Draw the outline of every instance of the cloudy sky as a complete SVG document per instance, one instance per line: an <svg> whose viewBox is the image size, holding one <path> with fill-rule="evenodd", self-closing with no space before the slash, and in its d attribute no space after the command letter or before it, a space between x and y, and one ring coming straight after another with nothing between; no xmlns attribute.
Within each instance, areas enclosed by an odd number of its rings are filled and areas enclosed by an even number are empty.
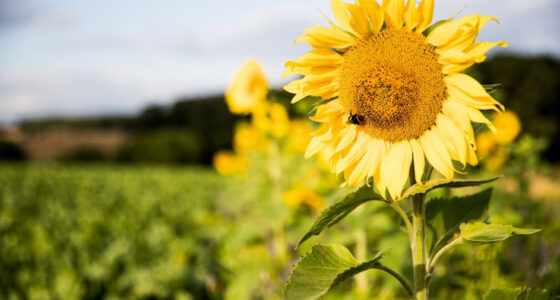
<svg viewBox="0 0 560 300"><path fill-rule="evenodd" d="M280 78L285 60L295 58L309 49L304 45L293 46L292 41L307 27L327 24L321 13L331 17L328 0L236 0L195 1L191 0L105 0L89 1L67 0L48 1L40 0L0 0L0 123L12 122L25 117L56 115L93 115L103 113L132 113L151 103L171 103L178 97L220 93L224 91L238 67L247 57L261 60L271 85L278 86L285 82ZM555 32L560 26L560 0L436 0L435 20L447 18L464 8L462 15L476 13L493 15L500 19L501 25L492 23L487 25L480 36L480 40L507 40L511 47L505 51L530 54L549 54L560 58L560 35Z"/></svg>

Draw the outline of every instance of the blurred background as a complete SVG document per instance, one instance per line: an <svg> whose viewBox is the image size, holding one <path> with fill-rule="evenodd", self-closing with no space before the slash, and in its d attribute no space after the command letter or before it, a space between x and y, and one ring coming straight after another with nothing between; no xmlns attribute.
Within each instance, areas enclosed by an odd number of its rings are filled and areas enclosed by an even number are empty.
<svg viewBox="0 0 560 300"><path fill-rule="evenodd" d="M292 43L306 27L328 24L323 15L333 19L328 0L240 1L78 1L0 0L0 299L278 299L292 263L309 248L293 250L294 245L322 208L341 197L335 176L322 168L321 161L303 162L300 146L313 126L305 121L309 104L289 105L290 96L280 88L293 78L281 78L285 62L307 52L308 46ZM483 158L481 166L473 169L471 176L505 175L495 188L490 211L497 219L520 226L542 228L542 233L498 246L460 249L447 259L454 267L437 272L445 279L434 280L433 298L476 299L490 286L529 286L560 294L560 223L556 217L560 211L560 83L560 2L555 0L524 1L436 0L434 20L446 19L461 10L461 15L480 13L497 17L501 24L489 23L482 31L478 40L509 42L509 48L493 50L487 60L467 71L484 84L501 83L492 94L503 102L515 121L504 121L504 130L514 131L512 139L498 140L482 130L477 141ZM258 59L268 82L268 100L279 107L281 129L252 133L251 117L231 114L223 94L247 58ZM376 206L365 210L320 241L343 241L356 249L363 238L395 246L404 240L395 224L396 216ZM342 286L339 292L351 300L383 295L378 299L400 299L404 296L392 279L369 273L366 277ZM401 262L408 254L393 251L395 268L410 269Z"/></svg>

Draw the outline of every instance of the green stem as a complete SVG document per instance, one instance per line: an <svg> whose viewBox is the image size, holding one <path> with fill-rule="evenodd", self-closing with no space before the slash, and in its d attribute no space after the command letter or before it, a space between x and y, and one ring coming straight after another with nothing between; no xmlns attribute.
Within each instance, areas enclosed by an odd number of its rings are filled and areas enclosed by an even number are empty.
<svg viewBox="0 0 560 300"><path fill-rule="evenodd" d="M414 284L414 292L416 300L427 300L428 298L427 276L426 255L425 224L425 194L421 194L413 196L413 220L412 224L413 230L411 249L412 249Z"/></svg>
<svg viewBox="0 0 560 300"><path fill-rule="evenodd" d="M401 276L397 273L391 269L385 266L380 263L376 263L372 268L382 270L393 276L393 277L399 281L405 290L407 292L408 296L412 298L414 294L410 286L406 280Z"/></svg>
<svg viewBox="0 0 560 300"><path fill-rule="evenodd" d="M463 242L462 238L457 238L440 249L434 256L430 261L428 265L428 269L431 271L435 266L435 265L441 256L446 252L455 246L460 244Z"/></svg>
<svg viewBox="0 0 560 300"><path fill-rule="evenodd" d="M404 222L407 229L408 234L409 238L409 242L412 243L413 237L412 238L413 229L409 219L407 215L401 207L395 201L391 200L387 201L387 203L400 215Z"/></svg>

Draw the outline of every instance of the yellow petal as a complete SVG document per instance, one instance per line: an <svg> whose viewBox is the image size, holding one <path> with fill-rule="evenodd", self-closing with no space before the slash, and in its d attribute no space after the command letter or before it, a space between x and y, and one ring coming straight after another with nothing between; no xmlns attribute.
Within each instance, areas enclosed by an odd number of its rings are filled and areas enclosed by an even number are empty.
<svg viewBox="0 0 560 300"><path fill-rule="evenodd" d="M439 130L441 136L444 137L444 141L448 145L448 149L450 149L451 158L462 163L463 167L467 166L466 165L467 159L467 145L465 137L462 133L450 119L441 113L438 117L437 124L436 128Z"/></svg>
<svg viewBox="0 0 560 300"><path fill-rule="evenodd" d="M346 134L343 135L343 136L336 147L334 153L342 151L350 146L350 144L354 142L357 133L356 126L347 126L346 130Z"/></svg>
<svg viewBox="0 0 560 300"><path fill-rule="evenodd" d="M358 34L358 36L366 36L370 34L371 30L369 22L365 11L359 6L355 4L344 3L351 16L350 25L354 32Z"/></svg>
<svg viewBox="0 0 560 300"><path fill-rule="evenodd" d="M391 145L388 155L382 163L381 168L382 168L381 172L382 180L387 180L387 186L389 193L393 199L397 199L400 195L407 180L412 160L412 151L408 142L409 141L403 141L399 143Z"/></svg>
<svg viewBox="0 0 560 300"><path fill-rule="evenodd" d="M386 145L383 141L372 138L370 142L370 148L372 152L373 150L368 171L368 177L371 177L375 175L378 171L386 152Z"/></svg>
<svg viewBox="0 0 560 300"><path fill-rule="evenodd" d="M382 7L385 13L385 20L388 26L396 28L401 28L403 24L404 20L404 0L383 0Z"/></svg>
<svg viewBox="0 0 560 300"><path fill-rule="evenodd" d="M343 57L334 51L327 49L314 49L304 54L294 61L288 61L285 65L286 67L297 66L336 66L341 65L343 61Z"/></svg>
<svg viewBox="0 0 560 300"><path fill-rule="evenodd" d="M417 9L416 8L416 0L408 0L405 11L404 15L406 28L411 31L417 26L420 19L419 13Z"/></svg>
<svg viewBox="0 0 560 300"><path fill-rule="evenodd" d="M346 154L343 159L339 160L336 166L337 173L341 173L345 169L353 164L363 157L367 149L367 145L369 138L364 132L360 130L357 137L355 142Z"/></svg>
<svg viewBox="0 0 560 300"><path fill-rule="evenodd" d="M370 147L371 145L371 138L368 137L368 141L366 149L367 149L364 155L358 162L350 175L347 180L349 186L355 186L362 182L363 180L367 178L368 174L368 168L372 159L373 159L376 154L374 150Z"/></svg>
<svg viewBox="0 0 560 300"><path fill-rule="evenodd" d="M330 122L337 116L338 116L344 112L344 109L340 103L338 99L335 99L319 106L314 116L308 118L314 121L322 123Z"/></svg>
<svg viewBox="0 0 560 300"><path fill-rule="evenodd" d="M497 131L494 125L477 109L472 108L468 106L464 106L467 113L472 122L477 123L482 123L486 125L493 133L496 133Z"/></svg>
<svg viewBox="0 0 560 300"><path fill-rule="evenodd" d="M303 35L297 39L296 39L294 43L303 42L308 44L315 48L327 48L346 49L352 46L354 39L351 35L348 34L336 29L318 26L314 26L305 30Z"/></svg>
<svg viewBox="0 0 560 300"><path fill-rule="evenodd" d="M433 15L434 4L434 0L423 0L418 6L418 10L420 17L419 23L416 29L416 32L422 32L427 28L429 27L432 21Z"/></svg>
<svg viewBox="0 0 560 300"><path fill-rule="evenodd" d="M442 109L443 114L447 116L456 124L458 128L462 130L464 134L466 134L469 138L474 139L474 134L470 119L463 104L453 101L447 100L449 101L444 102Z"/></svg>
<svg viewBox="0 0 560 300"><path fill-rule="evenodd" d="M409 141L412 150L414 167L415 179L417 183L422 183L422 177L424 172L425 164L425 158L424 153L420 144L417 140L414 139Z"/></svg>
<svg viewBox="0 0 560 300"><path fill-rule="evenodd" d="M354 33L350 25L351 18L348 12L344 3L339 0L331 0L331 8L336 21L342 29Z"/></svg>
<svg viewBox="0 0 560 300"><path fill-rule="evenodd" d="M307 159L314 155L328 146L328 144L323 142L322 142L320 137L313 137L307 147L305 154L305 158Z"/></svg>
<svg viewBox="0 0 560 300"><path fill-rule="evenodd" d="M504 109L503 105L498 102L490 96L477 80L465 74L458 73L456 74L450 75L444 78L451 96L473 107L481 109L487 109L502 110Z"/></svg>
<svg viewBox="0 0 560 300"><path fill-rule="evenodd" d="M374 32L378 32L381 28L383 24L384 20L384 12L377 2L373 0L358 0L359 5L364 9L370 21L372 28Z"/></svg>
<svg viewBox="0 0 560 300"><path fill-rule="evenodd" d="M484 56L488 50L489 51L492 48L497 46L504 47L508 47L507 43L503 41L499 42L478 42L474 43L467 47L464 51L467 55L475 57L482 56Z"/></svg>
<svg viewBox="0 0 560 300"><path fill-rule="evenodd" d="M454 169L452 163L445 144L441 139L434 131L430 130L423 135L420 139L420 143L429 162L433 167L447 179L453 179Z"/></svg>
<svg viewBox="0 0 560 300"><path fill-rule="evenodd" d="M498 21L496 18L488 16L468 15L454 22L446 22L435 28L427 37L427 42L442 49L448 49L455 48L462 50L471 44L472 44L481 28L490 20Z"/></svg>
<svg viewBox="0 0 560 300"><path fill-rule="evenodd" d="M298 79L291 82L283 87L286 91L290 93L295 94L292 100L291 101L292 104L297 102L301 100L307 96L303 93L300 83L302 82L302 79Z"/></svg>

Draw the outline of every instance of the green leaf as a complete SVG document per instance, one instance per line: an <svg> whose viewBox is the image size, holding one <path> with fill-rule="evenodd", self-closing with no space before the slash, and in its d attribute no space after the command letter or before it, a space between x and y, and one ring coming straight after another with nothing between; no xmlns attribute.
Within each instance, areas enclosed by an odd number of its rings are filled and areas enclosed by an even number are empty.
<svg viewBox="0 0 560 300"><path fill-rule="evenodd" d="M483 85L483 87L487 92L487 93L491 94L495 92L502 84L500 83L496 83L498 84L487 84Z"/></svg>
<svg viewBox="0 0 560 300"><path fill-rule="evenodd" d="M309 254L304 257L295 265L285 290L284 295L284 299L316 299L323 295L330 289L345 280L361 272L375 267L378 261L385 255L386 251L379 252L373 259L361 264L358 263L347 248L341 245L332 244L334 245L315 245Z"/></svg>
<svg viewBox="0 0 560 300"><path fill-rule="evenodd" d="M299 242L298 246L311 237L319 234L324 230L338 223L352 211L365 202L379 200L384 201L381 196L373 192L373 188L366 185L364 185L352 193L347 194L343 200L336 203L329 207L320 214L307 232Z"/></svg>
<svg viewBox="0 0 560 300"><path fill-rule="evenodd" d="M513 225L491 224L487 224L480 222L474 222L476 223L461 224L460 229L460 238L471 243L478 244L492 243L502 241L510 237L517 235L529 235L540 231L540 229L522 229L511 226Z"/></svg>
<svg viewBox="0 0 560 300"><path fill-rule="evenodd" d="M531 289L523 289L501 288L495 288L487 291L483 297L483 300L547 300L551 298L544 292L539 290Z"/></svg>
<svg viewBox="0 0 560 300"><path fill-rule="evenodd" d="M429 180L423 184L417 183L411 186L405 190L402 196L403 199L411 197L420 194L424 194L432 190L439 188L447 188L445 187L453 188L475 186L477 186L494 181L501 177L496 177L491 179L483 180L457 180L439 179Z"/></svg>
<svg viewBox="0 0 560 300"><path fill-rule="evenodd" d="M487 211L492 193L492 187L477 193L462 197L454 197L449 199L439 198L430 200L426 206L426 218L427 228L432 234L432 241L436 241L433 248L432 253L436 252L447 243L449 239L453 237L453 234L459 230L460 224L480 219Z"/></svg>

